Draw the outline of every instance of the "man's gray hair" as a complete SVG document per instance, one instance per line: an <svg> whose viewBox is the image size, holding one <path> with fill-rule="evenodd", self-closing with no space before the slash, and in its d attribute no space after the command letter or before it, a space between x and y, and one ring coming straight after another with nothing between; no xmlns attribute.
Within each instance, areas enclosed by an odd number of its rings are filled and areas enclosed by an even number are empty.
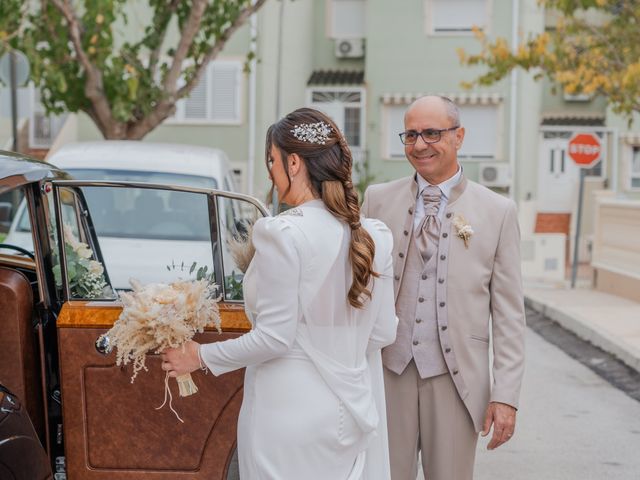
<svg viewBox="0 0 640 480"><path fill-rule="evenodd" d="M454 101L449 98L445 96L439 96L445 104L447 111L448 117L452 123L452 126L460 126L460 112L459 108Z"/></svg>

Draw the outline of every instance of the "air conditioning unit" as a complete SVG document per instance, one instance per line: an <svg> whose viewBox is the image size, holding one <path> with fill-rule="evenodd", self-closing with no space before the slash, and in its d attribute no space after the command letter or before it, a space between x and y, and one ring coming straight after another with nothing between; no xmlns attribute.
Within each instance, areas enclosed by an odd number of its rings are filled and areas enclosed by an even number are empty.
<svg viewBox="0 0 640 480"><path fill-rule="evenodd" d="M335 39L335 56L338 58L362 58L364 55L364 38L350 38L348 39Z"/></svg>
<svg viewBox="0 0 640 480"><path fill-rule="evenodd" d="M484 164L480 166L479 182L483 185L489 187L509 187L511 178L510 165L506 163L495 163L491 164Z"/></svg>

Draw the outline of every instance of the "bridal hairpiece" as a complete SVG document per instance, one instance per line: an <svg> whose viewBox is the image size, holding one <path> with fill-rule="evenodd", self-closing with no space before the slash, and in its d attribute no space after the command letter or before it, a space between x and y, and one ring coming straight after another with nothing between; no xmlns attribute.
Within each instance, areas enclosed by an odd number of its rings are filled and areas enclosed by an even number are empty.
<svg viewBox="0 0 640 480"><path fill-rule="evenodd" d="M305 123L297 125L291 130L290 130L297 139L308 143L325 144L332 130L329 124L322 121L315 123Z"/></svg>

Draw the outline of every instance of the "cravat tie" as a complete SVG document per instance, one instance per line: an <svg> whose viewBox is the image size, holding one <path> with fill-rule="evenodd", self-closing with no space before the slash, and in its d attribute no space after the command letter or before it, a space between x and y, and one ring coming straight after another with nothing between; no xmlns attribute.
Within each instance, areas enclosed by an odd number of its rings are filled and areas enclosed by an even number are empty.
<svg viewBox="0 0 640 480"><path fill-rule="evenodd" d="M416 243L419 250L425 263L428 261L437 250L440 228L440 221L437 215L442 194L440 188L436 186L428 186L422 190L422 196L424 204L424 217L420 223L416 232Z"/></svg>

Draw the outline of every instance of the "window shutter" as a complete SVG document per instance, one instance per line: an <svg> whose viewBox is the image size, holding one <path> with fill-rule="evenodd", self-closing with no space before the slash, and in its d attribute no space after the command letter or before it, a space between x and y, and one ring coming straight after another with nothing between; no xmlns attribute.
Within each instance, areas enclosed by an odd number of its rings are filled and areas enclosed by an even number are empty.
<svg viewBox="0 0 640 480"><path fill-rule="evenodd" d="M496 151L498 136L498 107L494 105L462 105L460 108L460 117L461 124L465 129L465 136L462 147L459 152L459 157L470 157L491 158L496 156Z"/></svg>
<svg viewBox="0 0 640 480"><path fill-rule="evenodd" d="M211 74L210 91L210 119L216 121L240 122L240 98L241 66L240 62L213 62L210 67L209 72Z"/></svg>
<svg viewBox="0 0 640 480"><path fill-rule="evenodd" d="M334 38L359 38L365 36L365 26L366 4L365 0L333 0L332 9L332 31Z"/></svg>
<svg viewBox="0 0 640 480"><path fill-rule="evenodd" d="M432 0L432 16L433 32L453 32L470 31L473 25L476 25L483 29L486 24L486 0Z"/></svg>
<svg viewBox="0 0 640 480"><path fill-rule="evenodd" d="M205 120L207 117L207 90L208 76L209 70L201 77L199 82L191 91L189 95L186 99L185 105L184 118L188 120L198 119L196 120Z"/></svg>
<svg viewBox="0 0 640 480"><path fill-rule="evenodd" d="M405 158L404 147L401 141L398 134L404 131L404 114L407 107L406 105L394 105L388 107L387 142L388 158Z"/></svg>

